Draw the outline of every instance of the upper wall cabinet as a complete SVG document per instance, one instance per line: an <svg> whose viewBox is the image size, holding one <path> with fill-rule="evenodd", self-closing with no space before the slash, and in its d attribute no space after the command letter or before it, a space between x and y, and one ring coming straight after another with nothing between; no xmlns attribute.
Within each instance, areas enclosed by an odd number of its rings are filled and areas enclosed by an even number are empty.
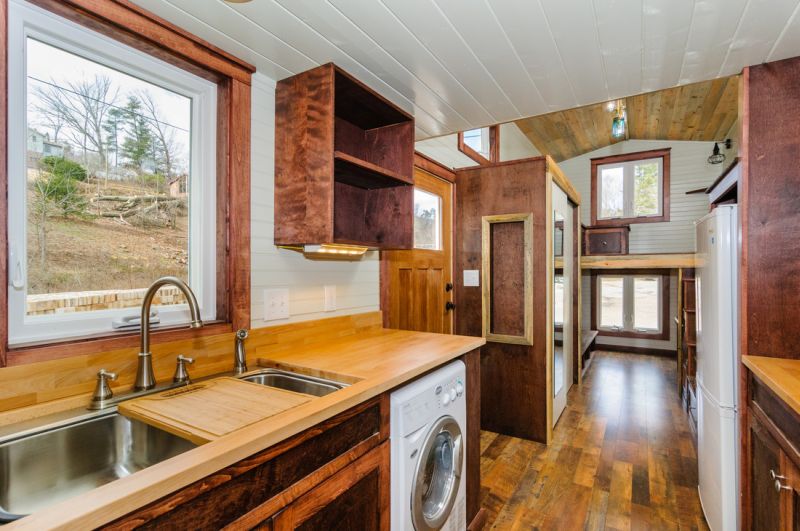
<svg viewBox="0 0 800 531"><path fill-rule="evenodd" d="M276 92L275 241L277 245L336 244L353 244L382 249L407 249L413 246L413 178L414 122L412 117L333 64L327 64L278 82Z"/></svg>

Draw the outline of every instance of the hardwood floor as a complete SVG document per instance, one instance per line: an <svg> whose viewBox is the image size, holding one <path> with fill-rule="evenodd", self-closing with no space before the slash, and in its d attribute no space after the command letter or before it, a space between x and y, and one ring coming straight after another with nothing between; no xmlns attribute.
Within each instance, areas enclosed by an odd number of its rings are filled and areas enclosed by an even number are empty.
<svg viewBox="0 0 800 531"><path fill-rule="evenodd" d="M597 351L583 385L571 387L567 406L554 431L554 441L549 448L538 443L488 432L482 432L481 443L482 506L489 512L487 529L619 529L707 529L697 493L696 453L687 417L677 397L674 359Z"/></svg>

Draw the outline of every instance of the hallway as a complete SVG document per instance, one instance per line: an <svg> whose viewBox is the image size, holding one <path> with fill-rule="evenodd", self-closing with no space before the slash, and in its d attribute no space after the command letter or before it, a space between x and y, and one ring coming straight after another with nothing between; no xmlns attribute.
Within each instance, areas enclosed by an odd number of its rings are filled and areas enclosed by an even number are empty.
<svg viewBox="0 0 800 531"><path fill-rule="evenodd" d="M697 494L696 452L687 418L676 394L675 359L597 351L582 388L575 385L570 391L568 405L554 431L553 444L548 448L538 443L488 432L482 432L481 445L482 506L489 510L489 529L707 529Z"/></svg>

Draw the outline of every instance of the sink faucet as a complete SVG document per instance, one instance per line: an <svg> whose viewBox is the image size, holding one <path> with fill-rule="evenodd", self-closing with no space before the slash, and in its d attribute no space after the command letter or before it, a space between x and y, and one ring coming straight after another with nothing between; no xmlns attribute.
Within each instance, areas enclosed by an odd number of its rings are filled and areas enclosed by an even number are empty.
<svg viewBox="0 0 800 531"><path fill-rule="evenodd" d="M197 301L195 295L185 282L176 277L166 276L158 279L148 288L143 300L141 314L140 352L138 356L137 372L134 389L138 391L152 389L156 384L152 362L152 356L150 350L150 312L153 298L158 290L165 285L172 285L180 289L184 295L189 306L192 320L189 328L199 328L203 326Z"/></svg>
<svg viewBox="0 0 800 531"><path fill-rule="evenodd" d="M247 368L245 351L244 340L248 337L249 333L246 329L241 329L236 332L235 337L234 369L234 373L237 375L247 372Z"/></svg>

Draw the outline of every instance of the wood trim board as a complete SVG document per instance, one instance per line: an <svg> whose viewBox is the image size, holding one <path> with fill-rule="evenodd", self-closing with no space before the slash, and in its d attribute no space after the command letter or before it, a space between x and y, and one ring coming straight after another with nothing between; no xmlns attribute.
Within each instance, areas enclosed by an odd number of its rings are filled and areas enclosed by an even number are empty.
<svg viewBox="0 0 800 531"><path fill-rule="evenodd" d="M617 255L582 255L581 260L581 268L586 269L666 269L693 268L697 266L697 259L695 253L668 253L664 254L639 254Z"/></svg>
<svg viewBox="0 0 800 531"><path fill-rule="evenodd" d="M482 321L483 337L492 342L525 345L533 345L533 294L532 290L533 274L533 242L532 213L521 213L519 214L506 214L487 216L482 216L482 307ZM524 333L520 335L502 334L492 332L492 314L493 310L492 295L492 244L491 227L495 224L521 222L523 226L523 285Z"/></svg>

